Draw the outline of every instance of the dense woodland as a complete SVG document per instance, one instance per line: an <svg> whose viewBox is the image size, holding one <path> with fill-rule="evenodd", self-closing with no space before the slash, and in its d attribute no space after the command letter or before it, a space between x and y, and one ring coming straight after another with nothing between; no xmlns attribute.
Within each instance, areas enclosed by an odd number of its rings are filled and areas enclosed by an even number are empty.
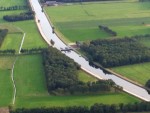
<svg viewBox="0 0 150 113"><path fill-rule="evenodd" d="M2 44L4 39L8 32L8 29L0 29L0 47Z"/></svg>
<svg viewBox="0 0 150 113"><path fill-rule="evenodd" d="M122 89L122 88L118 86L111 80L100 80L96 82L93 82L85 83L81 81L79 81L78 76L78 71L80 68L80 66L71 59L66 56L62 53L56 49L50 47L47 49L43 50L43 61L46 76L47 86L49 92L55 94L62 94L66 93L66 92L71 94L80 93L89 93L94 92L94 93L106 91L118 91Z"/></svg>
<svg viewBox="0 0 150 113"><path fill-rule="evenodd" d="M81 46L81 50L84 51L88 58L91 63L94 62L96 62L100 64L105 67L110 67L126 65L131 64L146 62L149 62L150 60L150 48L146 47L138 42L138 40L145 36L135 36L131 38L129 38L113 39L96 40L89 42L91 43L85 43ZM150 35L144 35L148 37Z"/></svg>
<svg viewBox="0 0 150 113"><path fill-rule="evenodd" d="M150 111L150 103L145 102L141 102L141 103L128 104L124 104L122 103L117 105L115 104L110 105L100 104L95 104L90 107L91 108L82 106L62 107L59 107L47 108L43 108L27 109L17 109L13 111L12 109L11 112L12 113L119 113L136 112L145 112Z"/></svg>

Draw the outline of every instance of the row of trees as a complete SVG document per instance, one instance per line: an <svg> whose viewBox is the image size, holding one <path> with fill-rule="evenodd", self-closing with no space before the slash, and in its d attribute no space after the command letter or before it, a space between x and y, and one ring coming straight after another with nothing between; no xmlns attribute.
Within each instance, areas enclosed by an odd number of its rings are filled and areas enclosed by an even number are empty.
<svg viewBox="0 0 150 113"><path fill-rule="evenodd" d="M105 67L111 67L124 65L133 64L137 63L146 62L150 61L150 48L144 46L140 43L138 42L140 38L139 38L133 37L135 38L130 38L114 39L96 40L92 41L89 43L85 43L80 47L82 51L83 51L87 54L87 58L88 56L90 62L97 62Z"/></svg>
<svg viewBox="0 0 150 113"><path fill-rule="evenodd" d="M150 0L139 0L139 2L149 2Z"/></svg>
<svg viewBox="0 0 150 113"><path fill-rule="evenodd" d="M58 2L84 2L97 1L116 1L114 0L55 0ZM54 1L52 0L39 0L43 3L47 1Z"/></svg>
<svg viewBox="0 0 150 113"><path fill-rule="evenodd" d="M55 94L59 93L60 94L71 93L69 94L90 93L97 92L95 93L106 91L115 91L119 89L120 90L121 88L116 85L112 80L100 80L96 82L91 82L85 83L81 81L79 81L78 76L78 71L80 68L80 66L71 59L66 56L56 49L50 47L47 49L43 50L42 55L43 53L43 61L46 76L47 86L49 92Z"/></svg>
<svg viewBox="0 0 150 113"><path fill-rule="evenodd" d="M21 49L20 53L21 52L23 54L30 54L39 53L43 53L41 52L47 48L39 48L41 47L37 48L27 49Z"/></svg>
<svg viewBox="0 0 150 113"><path fill-rule="evenodd" d="M117 33L106 26L100 25L99 24L99 28L109 34L113 36L117 36Z"/></svg>
<svg viewBox="0 0 150 113"><path fill-rule="evenodd" d="M2 44L4 39L8 32L8 29L0 29L0 47Z"/></svg>
<svg viewBox="0 0 150 113"><path fill-rule="evenodd" d="M18 15L7 15L3 16L3 19L10 22L18 21L29 20L34 19L34 12L32 11L27 11L29 12L21 13Z"/></svg>
<svg viewBox="0 0 150 113"><path fill-rule="evenodd" d="M28 8L27 6L19 6L15 5L17 6L12 6L6 7L2 6L0 7L0 11L4 11L17 10L24 10Z"/></svg>
<svg viewBox="0 0 150 113"><path fill-rule="evenodd" d="M64 107L59 107L45 108L41 108L27 109L21 108L23 109L10 110L10 113L120 113L137 112L145 112L150 111L150 103L144 102L140 102L142 103L126 104L122 104L124 103L118 104L107 105L105 104L95 104L90 107L80 106Z"/></svg>
<svg viewBox="0 0 150 113"><path fill-rule="evenodd" d="M15 54L16 51L13 49L8 49L6 50L0 50L0 54L4 54L2 55L7 54Z"/></svg>

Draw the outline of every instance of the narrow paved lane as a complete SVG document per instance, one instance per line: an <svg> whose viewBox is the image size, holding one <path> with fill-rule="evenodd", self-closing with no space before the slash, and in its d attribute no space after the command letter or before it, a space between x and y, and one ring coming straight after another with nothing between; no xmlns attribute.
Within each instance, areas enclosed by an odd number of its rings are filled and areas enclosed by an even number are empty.
<svg viewBox="0 0 150 113"><path fill-rule="evenodd" d="M81 68L86 71L90 73L94 76L95 76L100 79L111 79L118 85L122 86L124 91L125 91L141 99L146 101L150 101L150 96L145 89L144 89L129 82L114 75L108 74L103 73L103 71L99 69L95 69L95 68L90 66L88 61L87 61L82 57L80 55L73 51L69 52L63 53L67 56L73 59L74 59L74 61L81 65ZM50 42L51 38L55 43L54 47L55 47L59 50L61 49L59 48L64 48L68 47L57 37L57 35L52 33L52 28L46 16L42 11L41 7L38 1L39 0L30 0L30 2L35 12L36 16L37 19L40 20L38 27L40 27L41 32L43 32L45 40L49 40Z"/></svg>

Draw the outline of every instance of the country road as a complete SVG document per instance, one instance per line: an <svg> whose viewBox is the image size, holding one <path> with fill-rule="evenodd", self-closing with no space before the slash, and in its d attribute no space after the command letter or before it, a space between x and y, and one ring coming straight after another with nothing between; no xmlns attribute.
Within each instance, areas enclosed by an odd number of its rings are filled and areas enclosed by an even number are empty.
<svg viewBox="0 0 150 113"><path fill-rule="evenodd" d="M74 59L74 61L81 65L81 68L85 71L96 77L100 79L112 79L117 85L122 86L124 91L137 97L141 99L146 101L150 101L150 96L145 89L138 86L127 81L112 74L105 74L101 69L97 69L89 65L89 62L77 53L74 51L70 51L72 52L63 52L65 55L73 59ZM62 47L63 49L67 47L68 47L65 43L60 40L58 36L54 33L52 33L52 27L46 16L42 11L40 4L39 4L38 0L30 0L30 3L32 7L35 12L35 16L37 20L40 20L40 22L37 22L37 23L39 30L44 36L43 38L48 42L51 40L53 40L55 42L54 47L58 49L59 51Z"/></svg>

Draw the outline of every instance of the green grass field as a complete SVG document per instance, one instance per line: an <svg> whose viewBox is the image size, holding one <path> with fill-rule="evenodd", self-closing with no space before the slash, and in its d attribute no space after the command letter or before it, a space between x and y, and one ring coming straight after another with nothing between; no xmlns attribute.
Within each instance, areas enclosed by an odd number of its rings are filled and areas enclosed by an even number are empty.
<svg viewBox="0 0 150 113"><path fill-rule="evenodd" d="M83 71L79 71L78 74L79 72L78 76L79 80L84 81L82 82L86 82L97 81L97 79L93 77L91 77L93 76L88 74Z"/></svg>
<svg viewBox="0 0 150 113"><path fill-rule="evenodd" d="M21 45L21 43L23 35L22 33L19 33L15 34L8 34L5 38L3 43L0 49L1 50L11 49L15 49L16 51L16 53L18 53L20 45Z"/></svg>
<svg viewBox="0 0 150 113"><path fill-rule="evenodd" d="M2 5L7 7L10 6L14 5L13 6L17 5L21 5L25 4L25 0L1 0L1 4L4 4Z"/></svg>
<svg viewBox="0 0 150 113"><path fill-rule="evenodd" d="M45 7L46 11L57 30L62 33L63 37L67 38L71 41L73 42L78 41L83 41L96 39L111 38L111 36L100 30L99 31L98 25L105 25L109 27L118 33L118 37L129 36L141 34L145 34L149 33L150 27L145 25L150 24L149 16L150 10L150 6L149 8L150 3L146 2L147 3L132 2L124 3L126 2L118 3L109 2L105 3L97 2L95 3L87 3L89 4L83 3L84 4L67 5L55 7Z"/></svg>
<svg viewBox="0 0 150 113"><path fill-rule="evenodd" d="M34 21L35 20L31 20L27 21L22 21L13 23L13 25L17 26L23 30L26 34L23 46L24 49L38 48L41 47L47 47L47 45L43 38L41 36L39 32L38 33L38 29Z"/></svg>
<svg viewBox="0 0 150 113"><path fill-rule="evenodd" d="M11 78L11 70L10 70L15 59L15 57L7 56L0 56L0 107L4 107L10 105L11 105L12 100L13 90Z"/></svg>
<svg viewBox="0 0 150 113"><path fill-rule="evenodd" d="M30 96L38 96L47 94L45 80L44 71L42 63L42 59L41 55L25 55L23 56L19 56L16 62L14 70L14 75L16 83L17 93L17 97L23 96L21 97Z"/></svg>
<svg viewBox="0 0 150 113"><path fill-rule="evenodd" d="M149 78L150 80L150 70L149 66L150 68L150 63L144 63L142 64L137 64L133 65L123 66L112 68L113 71L119 74L121 74L121 75L126 77L139 83L143 85L145 85L145 83L146 83Z"/></svg>
<svg viewBox="0 0 150 113"><path fill-rule="evenodd" d="M138 41L145 46L150 48L150 38L143 38Z"/></svg>
<svg viewBox="0 0 150 113"><path fill-rule="evenodd" d="M30 107L28 108L38 107L45 106L43 107L62 106L76 106L74 105L80 106L78 105L85 106L90 106L94 104L95 103L113 104L126 103L132 103L140 101L138 99L128 95L129 94L119 93L115 94L111 93L113 94L93 95L85 95L69 96L42 96L44 97L40 96L41 97L36 96L32 97L28 97L20 98L17 102L17 107Z"/></svg>

